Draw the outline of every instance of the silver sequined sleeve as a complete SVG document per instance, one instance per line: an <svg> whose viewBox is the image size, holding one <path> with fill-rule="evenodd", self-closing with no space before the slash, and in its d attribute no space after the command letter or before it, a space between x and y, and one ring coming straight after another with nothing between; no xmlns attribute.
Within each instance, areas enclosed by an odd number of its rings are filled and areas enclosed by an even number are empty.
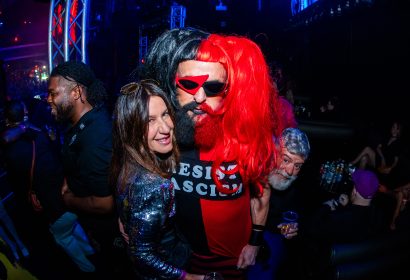
<svg viewBox="0 0 410 280"><path fill-rule="evenodd" d="M129 237L129 253L136 267L137 273L144 279L179 279L182 273L182 270L173 266L165 261L160 248L161 237L165 234L167 221L171 220L175 214L174 191L173 186L170 181L154 174L149 173L144 170L137 175L132 183L127 188L124 192L117 197L117 203L119 207L120 217L125 227L125 231Z"/></svg>

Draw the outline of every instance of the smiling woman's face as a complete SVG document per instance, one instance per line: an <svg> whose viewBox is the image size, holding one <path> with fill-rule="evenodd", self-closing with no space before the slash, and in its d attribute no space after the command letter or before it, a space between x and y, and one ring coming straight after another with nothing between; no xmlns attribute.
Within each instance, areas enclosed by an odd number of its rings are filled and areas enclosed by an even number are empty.
<svg viewBox="0 0 410 280"><path fill-rule="evenodd" d="M151 96L149 102L149 117L148 134L147 136L148 146L152 152L164 154L172 151L173 147L172 139L173 139L174 128L174 124L169 113L165 103L161 97L155 96Z"/></svg>

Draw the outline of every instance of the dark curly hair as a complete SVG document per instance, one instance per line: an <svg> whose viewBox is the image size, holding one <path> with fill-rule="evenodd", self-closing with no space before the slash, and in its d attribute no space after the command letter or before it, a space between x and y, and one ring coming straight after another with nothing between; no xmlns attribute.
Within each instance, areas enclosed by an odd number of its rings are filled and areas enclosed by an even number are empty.
<svg viewBox="0 0 410 280"><path fill-rule="evenodd" d="M107 99L107 93L102 82L98 80L93 72L89 66L81 62L77 61L67 61L60 64L51 71L50 77L55 77L60 76L64 78L69 81L77 83L84 87L86 89L87 95L86 97L88 102L92 107L96 106L101 105L105 103Z"/></svg>

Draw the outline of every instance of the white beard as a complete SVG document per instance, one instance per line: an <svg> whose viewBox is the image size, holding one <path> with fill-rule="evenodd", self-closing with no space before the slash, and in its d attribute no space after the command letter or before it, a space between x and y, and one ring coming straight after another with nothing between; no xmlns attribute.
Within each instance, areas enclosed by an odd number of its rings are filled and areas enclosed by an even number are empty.
<svg viewBox="0 0 410 280"><path fill-rule="evenodd" d="M297 176L289 176L284 174L278 170L273 170L270 174L268 178L268 181L271 186L274 190L283 191L288 189L292 183L296 180ZM281 177L284 176L285 178Z"/></svg>

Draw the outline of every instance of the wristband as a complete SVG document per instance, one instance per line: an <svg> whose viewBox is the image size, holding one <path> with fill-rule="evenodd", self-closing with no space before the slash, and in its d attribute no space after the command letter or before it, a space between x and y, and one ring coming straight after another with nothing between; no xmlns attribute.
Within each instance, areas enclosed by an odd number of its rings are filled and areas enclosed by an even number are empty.
<svg viewBox="0 0 410 280"><path fill-rule="evenodd" d="M182 272L179 278L179 280L184 280L186 277L186 273L187 275L186 271L182 270Z"/></svg>
<svg viewBox="0 0 410 280"><path fill-rule="evenodd" d="M252 230L257 230L261 231L265 230L265 226L263 225L252 224Z"/></svg>
<svg viewBox="0 0 410 280"><path fill-rule="evenodd" d="M264 231L260 230L258 230L252 229L251 235L248 244L254 246L261 246L263 243L263 235Z"/></svg>

